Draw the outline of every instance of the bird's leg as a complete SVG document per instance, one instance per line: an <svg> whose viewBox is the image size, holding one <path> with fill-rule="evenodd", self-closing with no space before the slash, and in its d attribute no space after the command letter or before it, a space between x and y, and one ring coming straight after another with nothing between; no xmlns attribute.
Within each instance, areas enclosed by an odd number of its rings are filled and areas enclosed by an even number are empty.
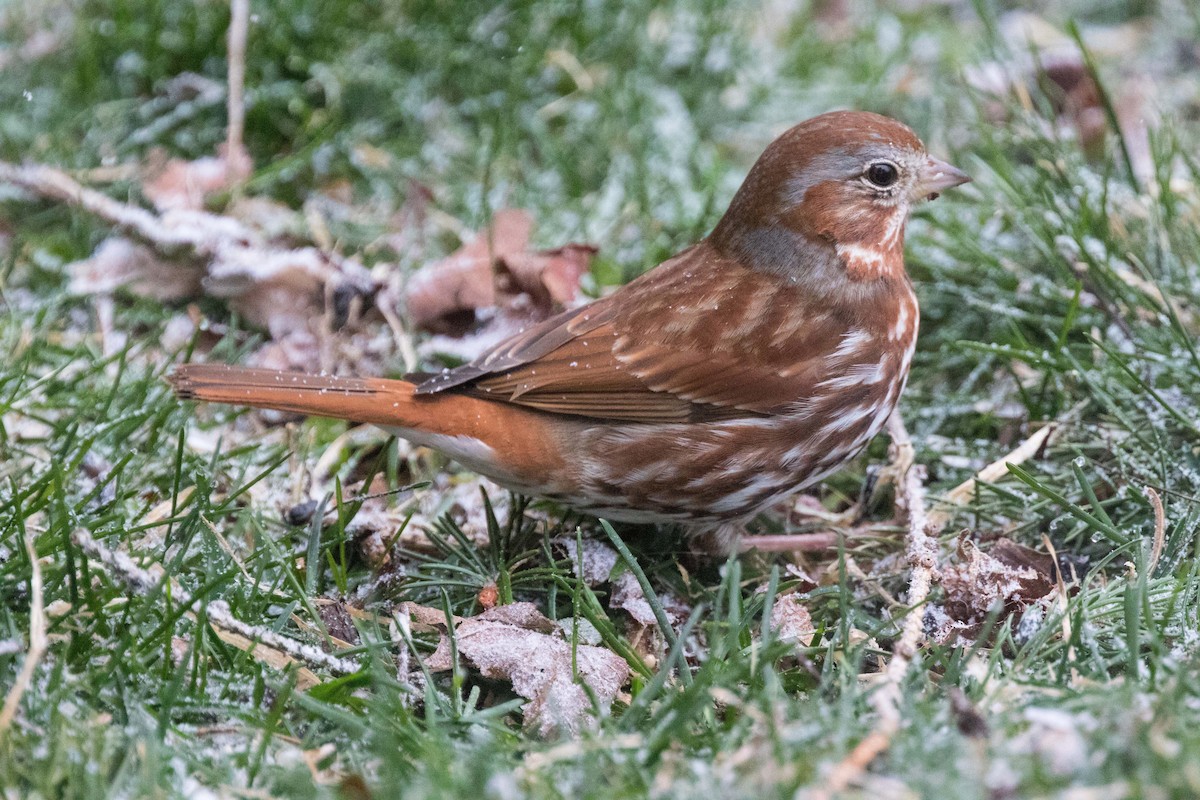
<svg viewBox="0 0 1200 800"><path fill-rule="evenodd" d="M903 428L903 422L895 411L888 419L887 428L892 440L889 446L889 463L881 470L878 480L878 485L899 485L907 475L915 460L915 450L907 433Z"/></svg>
<svg viewBox="0 0 1200 800"><path fill-rule="evenodd" d="M756 549L763 552L823 551L836 548L847 532L852 532L861 522L875 492L883 486L901 484L915 460L915 450L906 432L898 433L894 423L900 418L895 413L889 418L888 429L893 441L889 446L889 462L882 467L869 469L859 499L842 512L828 512L815 503L796 502L792 510L804 516L822 522L827 530L808 533L744 537L740 541L739 552L745 552Z"/></svg>
<svg viewBox="0 0 1200 800"><path fill-rule="evenodd" d="M745 526L741 523L725 523L716 525L698 526L688 530L687 540L690 552L707 560L716 559L725 559L733 554L744 551L742 543L746 537Z"/></svg>
<svg viewBox="0 0 1200 800"><path fill-rule="evenodd" d="M739 552L755 550L762 552L804 552L825 551L837 548L839 541L844 537L836 531L821 531L811 533L747 536L740 540Z"/></svg>
<svg viewBox="0 0 1200 800"><path fill-rule="evenodd" d="M691 531L689 537L692 552L710 560L714 558L723 559L735 554L757 550L763 552L819 551L836 548L840 535L833 531L788 535L750 535L743 523L726 523Z"/></svg>

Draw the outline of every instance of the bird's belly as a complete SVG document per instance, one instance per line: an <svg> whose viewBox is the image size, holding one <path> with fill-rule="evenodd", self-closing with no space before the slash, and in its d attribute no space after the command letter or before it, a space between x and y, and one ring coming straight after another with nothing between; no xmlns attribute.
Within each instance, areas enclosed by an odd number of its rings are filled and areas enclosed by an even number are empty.
<svg viewBox="0 0 1200 800"><path fill-rule="evenodd" d="M817 483L860 454L886 423L900 393L898 386L866 402L861 402L836 415L811 413L699 425L658 426L615 426L589 431L586 449L605 453L605 458L588 461L579 495L565 501L591 513L640 522L659 521L717 522L744 519L772 505L790 493Z"/></svg>

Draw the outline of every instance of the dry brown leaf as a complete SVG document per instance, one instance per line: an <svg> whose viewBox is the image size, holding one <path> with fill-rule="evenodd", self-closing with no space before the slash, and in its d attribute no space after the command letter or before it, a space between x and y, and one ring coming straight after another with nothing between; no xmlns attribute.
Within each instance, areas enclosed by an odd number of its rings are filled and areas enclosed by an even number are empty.
<svg viewBox="0 0 1200 800"><path fill-rule="evenodd" d="M625 660L606 648L584 645L573 648L559 627L528 603L516 603L491 609L475 617L462 620L454 629L458 654L485 677L510 681L516 693L528 700L524 708L526 725L545 737L577 734L590 718L594 707L588 693L595 697L600 713L607 713L619 690L629 680L630 670ZM444 635L436 651L426 662L431 671L451 668L448 642ZM572 667L573 661L578 669L578 676L587 686L587 690L577 681Z"/></svg>
<svg viewBox="0 0 1200 800"><path fill-rule="evenodd" d="M253 169L253 162L243 147L229 157L222 144L217 157L205 157L190 161L182 159L171 159L157 169L152 168L155 174L143 183L142 192L160 212L178 209L202 209L208 197L215 193L225 190L249 177Z"/></svg>
<svg viewBox="0 0 1200 800"><path fill-rule="evenodd" d="M473 321L475 310L493 307L496 303L494 265L497 260L522 252L527 246L533 227L532 217L523 210L506 209L495 213L490 228L481 232L450 256L421 268L408 281L406 296L407 316L415 327L439 333L465 333Z"/></svg>
<svg viewBox="0 0 1200 800"><path fill-rule="evenodd" d="M511 290L528 294L539 309L571 304L577 297L580 280L589 269L591 260L599 249L592 245L572 243L559 248L536 252L517 252L498 258L498 264L501 269L501 286L508 289L507 283L512 282Z"/></svg>
<svg viewBox="0 0 1200 800"><path fill-rule="evenodd" d="M1002 606L1007 612L1016 613L1035 603L1047 600L1055 594L1057 573L1052 557L1004 538L998 539L986 553L964 535L959 542L956 560L944 569L941 582L944 593L944 600L940 612L936 614L934 638L943 643L958 635L974 636L993 607Z"/></svg>
<svg viewBox="0 0 1200 800"><path fill-rule="evenodd" d="M119 289L127 289L135 294L166 302L179 300L199 294L204 270L200 265L165 259L149 247L120 236L113 236L104 240L88 258L71 263L67 268L70 275L69 292L80 295L109 294Z"/></svg>
<svg viewBox="0 0 1200 800"><path fill-rule="evenodd" d="M770 623L771 629L780 641L795 643L799 646L807 647L811 645L816 630L810 613L796 592L777 597L771 612Z"/></svg>
<svg viewBox="0 0 1200 800"><path fill-rule="evenodd" d="M416 327L437 333L462 336L486 318L488 328L500 327L506 330L546 318L555 310L576 300L580 278L588 269L596 248L590 245L570 244L552 250L529 251L528 246L533 227L533 218L525 210L507 209L496 213L489 228L479 233L452 255L419 270L409 281L406 296L408 317Z"/></svg>
<svg viewBox="0 0 1200 800"><path fill-rule="evenodd" d="M325 362L322 335L355 319L356 313L371 304L381 285L359 261L313 247L293 247L288 239L278 240L249 222L189 207L189 203L175 203L160 215L131 204L120 202L81 184L63 171L36 164L15 165L0 161L0 179L54 201L82 209L128 234L131 239L111 238L91 258L69 266L77 292L108 294L120 286L165 301L203 292L226 301L252 323L268 330L281 350L274 355L279 365L316 371L333 367Z"/></svg>
<svg viewBox="0 0 1200 800"><path fill-rule="evenodd" d="M613 608L619 608L627 612L640 626L657 628L657 619L635 575L631 572L622 572L612 583L609 605ZM659 592L658 598L671 625L675 628L687 618L691 610L687 604L670 592Z"/></svg>
<svg viewBox="0 0 1200 800"><path fill-rule="evenodd" d="M413 631L424 633L439 631L445 631L447 627L446 613L441 609L420 605L413 602L403 602L400 607L409 614L411 627ZM463 618L454 616L453 621L456 626L462 622ZM449 668L448 664L445 668Z"/></svg>

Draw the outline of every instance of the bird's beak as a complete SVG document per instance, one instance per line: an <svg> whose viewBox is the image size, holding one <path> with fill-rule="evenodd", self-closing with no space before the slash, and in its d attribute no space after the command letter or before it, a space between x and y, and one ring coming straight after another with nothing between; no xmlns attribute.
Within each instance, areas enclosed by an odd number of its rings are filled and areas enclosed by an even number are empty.
<svg viewBox="0 0 1200 800"><path fill-rule="evenodd" d="M916 188L918 197L924 197L931 200L936 198L941 191L972 181L971 177L957 168L937 158L930 156L924 166L920 169Z"/></svg>

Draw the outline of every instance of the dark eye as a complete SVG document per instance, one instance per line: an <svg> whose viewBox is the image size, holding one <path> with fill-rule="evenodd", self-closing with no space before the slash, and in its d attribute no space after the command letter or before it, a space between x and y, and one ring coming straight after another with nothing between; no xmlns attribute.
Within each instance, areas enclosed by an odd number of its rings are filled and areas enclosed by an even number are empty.
<svg viewBox="0 0 1200 800"><path fill-rule="evenodd" d="M897 167L893 164L889 162L877 162L868 166L865 175L868 181L875 186L882 188L886 188L895 184L900 176Z"/></svg>

